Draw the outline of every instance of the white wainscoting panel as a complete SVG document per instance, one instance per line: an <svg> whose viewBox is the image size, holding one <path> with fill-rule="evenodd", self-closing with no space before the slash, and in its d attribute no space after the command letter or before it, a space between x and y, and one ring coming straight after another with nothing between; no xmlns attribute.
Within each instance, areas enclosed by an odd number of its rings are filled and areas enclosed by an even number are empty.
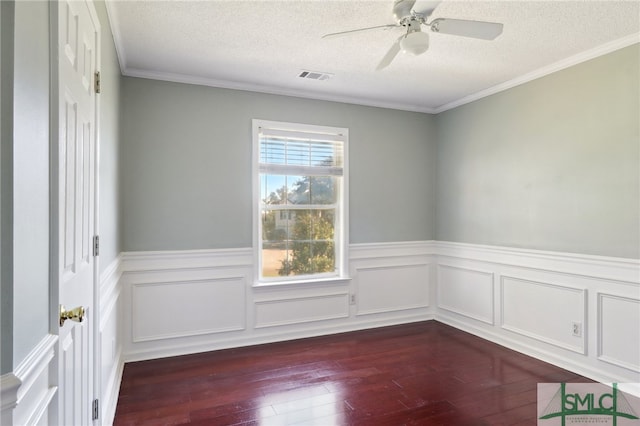
<svg viewBox="0 0 640 426"><path fill-rule="evenodd" d="M254 287L254 254L252 248L166 252L122 253L122 331L124 360L138 360L279 341L431 319L435 319L487 339L594 379L606 382L640 382L639 353L625 348L640 345L638 330L640 287L640 262L636 260L447 242L420 241L395 243L354 244L349 247L349 278L343 280ZM582 337L572 336L572 323L581 323ZM622 323L630 331L622 334L615 331ZM430 302L437 299L437 310Z"/></svg>
<svg viewBox="0 0 640 426"><path fill-rule="evenodd" d="M132 334L133 342L138 342L242 330L245 330L245 291L247 284L244 276L201 280L143 283L132 284Z"/></svg>
<svg viewBox="0 0 640 426"><path fill-rule="evenodd" d="M598 355L600 360L635 371L640 373L640 345L637 340L640 335L640 300L626 297L622 297L611 294L599 293L598 298Z"/></svg>
<svg viewBox="0 0 640 426"><path fill-rule="evenodd" d="M438 307L491 325L494 325L494 274L490 272L443 264L438 264L437 280Z"/></svg>
<svg viewBox="0 0 640 426"><path fill-rule="evenodd" d="M369 267L356 268L357 274L355 278L356 286L357 315L367 315L421 308L427 308L429 304L429 263L392 265Z"/></svg>
<svg viewBox="0 0 640 426"><path fill-rule="evenodd" d="M433 246L438 266L437 284L439 303L436 319L489 340L602 382L640 383L640 260L628 259L450 242L435 242ZM488 310L481 316L474 311L488 306L489 280L490 273L493 277L494 323L476 321L477 317L486 319ZM485 296L465 304L458 300L474 289L473 282L484 282ZM574 323L580 327L580 336L573 336ZM478 271L464 274L463 270Z"/></svg>
<svg viewBox="0 0 640 426"><path fill-rule="evenodd" d="M220 249L216 250L200 250L122 253L122 259L123 355L125 361L138 360L191 353L218 348L217 343L230 334L245 332L247 322L247 292L250 282L253 253L250 249Z"/></svg>
<svg viewBox="0 0 640 426"><path fill-rule="evenodd" d="M587 294L586 289L575 288L544 282L538 282L502 275L501 284L502 328L522 335L583 354L585 353L586 301ZM573 323L577 323L580 329L580 336L573 336Z"/></svg>
<svg viewBox="0 0 640 426"><path fill-rule="evenodd" d="M351 273L353 278L352 291L356 298L356 315L361 318L368 316L378 316L386 314L409 315L413 312L419 315L428 315L425 319L434 317L429 309L431 294L434 290L432 285L433 279L432 275L433 251L431 242L408 242L402 243L359 244L350 246L350 259Z"/></svg>
<svg viewBox="0 0 640 426"><path fill-rule="evenodd" d="M225 249L159 252L122 253L122 279L124 360L138 360L286 340L431 319L434 314L428 310L432 278L431 264L433 260L431 242L409 242L405 243L360 244L349 246L349 262L351 277L335 280L324 280L282 284L253 284L255 256L252 249ZM353 294L356 303L350 302Z"/></svg>
<svg viewBox="0 0 640 426"><path fill-rule="evenodd" d="M99 333L97 337L99 345L98 351L100 372L99 419L102 424L112 424L115 415L118 396L124 365L122 354L122 293L120 283L122 273L120 255L101 273L99 293L100 309Z"/></svg>
<svg viewBox="0 0 640 426"><path fill-rule="evenodd" d="M305 297L295 297L266 300L255 300L255 328L261 328L304 323L308 322L346 318L349 316L349 294L345 292L332 294L318 294Z"/></svg>

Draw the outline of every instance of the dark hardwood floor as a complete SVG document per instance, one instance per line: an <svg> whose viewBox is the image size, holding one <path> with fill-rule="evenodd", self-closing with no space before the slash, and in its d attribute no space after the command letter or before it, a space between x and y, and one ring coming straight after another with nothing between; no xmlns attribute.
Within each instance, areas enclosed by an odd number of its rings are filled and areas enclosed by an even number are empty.
<svg viewBox="0 0 640 426"><path fill-rule="evenodd" d="M537 382L590 382L586 378L508 349L435 321L422 322L314 338L125 364L114 425L125 425L356 425L536 425Z"/></svg>

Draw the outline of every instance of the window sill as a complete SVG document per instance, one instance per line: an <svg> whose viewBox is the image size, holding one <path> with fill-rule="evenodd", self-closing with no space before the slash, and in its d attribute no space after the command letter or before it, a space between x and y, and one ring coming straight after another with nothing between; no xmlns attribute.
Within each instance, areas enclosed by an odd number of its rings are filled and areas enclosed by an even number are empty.
<svg viewBox="0 0 640 426"><path fill-rule="evenodd" d="M326 277L328 278L303 279L297 280L275 281L259 281L254 283L252 287L255 288L265 288L276 287L291 286L298 287L306 285L321 284L345 284L349 283L353 279L350 277Z"/></svg>

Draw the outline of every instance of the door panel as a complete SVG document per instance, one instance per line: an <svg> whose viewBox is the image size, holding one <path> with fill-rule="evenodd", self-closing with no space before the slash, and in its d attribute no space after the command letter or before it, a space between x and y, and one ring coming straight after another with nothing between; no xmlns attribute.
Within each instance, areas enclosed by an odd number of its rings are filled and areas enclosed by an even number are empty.
<svg viewBox="0 0 640 426"><path fill-rule="evenodd" d="M97 23L87 2L73 1L60 1L58 10L59 28L59 144L58 149L59 169L59 302L68 310L80 306L85 308L82 322L67 320L59 329L59 423L63 425L88 425L92 423L91 405L94 398L93 383L94 372L93 333L95 319L93 310L96 267L92 242L95 230L96 158L96 97L93 86L98 42Z"/></svg>

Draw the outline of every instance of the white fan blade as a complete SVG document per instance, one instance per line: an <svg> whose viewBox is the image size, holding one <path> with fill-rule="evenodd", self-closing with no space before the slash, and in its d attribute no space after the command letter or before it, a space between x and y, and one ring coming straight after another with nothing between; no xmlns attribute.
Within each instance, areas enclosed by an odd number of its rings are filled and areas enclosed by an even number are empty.
<svg viewBox="0 0 640 426"><path fill-rule="evenodd" d="M399 37L391 47L382 59L376 68L376 71L382 70L388 66L393 60L400 51L401 50L400 45L400 41L404 36Z"/></svg>
<svg viewBox="0 0 640 426"><path fill-rule="evenodd" d="M430 16L436 8L441 2L441 0L418 0L414 6L413 11L417 14L421 15L424 17Z"/></svg>
<svg viewBox="0 0 640 426"><path fill-rule="evenodd" d="M411 15L411 11L416 1L417 0L395 0L393 7L393 13L396 20L399 20L406 17Z"/></svg>
<svg viewBox="0 0 640 426"><path fill-rule="evenodd" d="M439 18L430 23L430 27L433 32L441 33L488 40L492 40L499 36L503 30L503 24L499 23L453 19L445 18Z"/></svg>
<svg viewBox="0 0 640 426"><path fill-rule="evenodd" d="M396 24L389 24L385 25L363 28L333 33L326 34L321 37L323 38L331 38L361 32L377 29L386 29L400 27L400 25Z"/></svg>

